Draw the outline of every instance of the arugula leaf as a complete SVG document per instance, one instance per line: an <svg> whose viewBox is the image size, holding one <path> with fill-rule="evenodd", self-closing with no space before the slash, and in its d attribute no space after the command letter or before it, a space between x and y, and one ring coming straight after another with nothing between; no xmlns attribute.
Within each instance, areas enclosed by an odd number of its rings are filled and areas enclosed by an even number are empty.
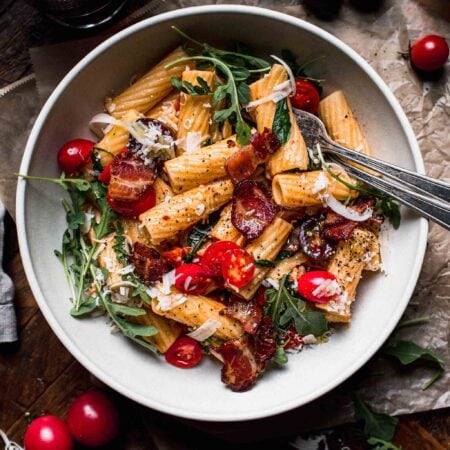
<svg viewBox="0 0 450 450"><path fill-rule="evenodd" d="M284 145L288 140L290 134L291 128L291 123L288 106L287 99L285 98L277 102L277 103L273 121L272 126L272 131L277 137L281 144Z"/></svg>
<svg viewBox="0 0 450 450"><path fill-rule="evenodd" d="M287 251L281 251L277 256L275 260L275 263L277 263L283 260L284 259L291 257L294 253L295 252Z"/></svg>
<svg viewBox="0 0 450 450"><path fill-rule="evenodd" d="M280 282L279 289L267 289L266 294L267 300L264 313L269 315L278 331L283 332L293 324L297 333L301 335L313 334L315 336L321 336L328 330L328 324L323 313L318 311L306 311L306 304L302 299L291 294L287 287L287 283L288 275L284 275Z"/></svg>
<svg viewBox="0 0 450 450"><path fill-rule="evenodd" d="M354 393L353 399L355 414L356 418L364 421L364 432L367 436L379 439L387 442L391 441L394 434L398 419L383 413L376 412L357 395Z"/></svg>
<svg viewBox="0 0 450 450"><path fill-rule="evenodd" d="M323 55L317 57L313 57L305 61L301 64L297 63L295 55L291 51L287 49L282 49L281 52L282 59L289 65L292 70L295 77L300 77L307 80L311 81L316 84L320 89L320 84L325 80L314 78L309 76L306 69L310 66L315 62L323 58Z"/></svg>
<svg viewBox="0 0 450 450"><path fill-rule="evenodd" d="M115 230L112 225L113 220L117 218L117 214L112 209L109 205L107 198L107 187L103 184L99 182L91 182L91 191L95 202L97 206L100 211L100 216L101 218L99 223L95 223L93 227L96 237L99 240Z"/></svg>
<svg viewBox="0 0 450 450"><path fill-rule="evenodd" d="M263 259L259 259L255 260L255 265L259 267L275 267L275 263L269 260Z"/></svg>
<svg viewBox="0 0 450 450"><path fill-rule="evenodd" d="M366 441L371 445L375 445L374 450L401 450L401 447L398 447L391 443L392 442L387 442L381 439L375 438L376 437L371 437Z"/></svg>
<svg viewBox="0 0 450 450"><path fill-rule="evenodd" d="M187 81L181 81L179 78L173 77L171 79L171 83L174 88L188 95L193 96L197 96L212 95L213 93L206 81L202 77L197 77L198 85L194 85Z"/></svg>
<svg viewBox="0 0 450 450"><path fill-rule="evenodd" d="M118 317L115 317L115 322L120 324L121 331L128 337L150 337L155 335L158 333L158 329L153 326L132 323ZM116 304L111 303L111 307Z"/></svg>
<svg viewBox="0 0 450 450"><path fill-rule="evenodd" d="M66 216L68 225L70 229L75 230L77 230L80 226L84 224L85 218L85 213L82 211L79 211L75 212L68 212Z"/></svg>
<svg viewBox="0 0 450 450"><path fill-rule="evenodd" d="M398 204L393 201L390 197L385 196L381 197L377 194L377 202L375 206L376 209L381 209L384 215L388 218L394 229L398 229L400 225L401 219L400 211Z"/></svg>
<svg viewBox="0 0 450 450"><path fill-rule="evenodd" d="M133 317L145 315L146 311L142 308L115 303L112 303L111 306L114 313L123 315L128 316L133 316Z"/></svg>
<svg viewBox="0 0 450 450"><path fill-rule="evenodd" d="M433 362L438 365L438 369L432 377L423 387L424 390L428 388L441 377L445 369L445 364L441 357L431 350L421 347L413 342L400 340L393 342L387 344L382 350L384 354L392 356L398 359L402 365L409 365L420 359Z"/></svg>
<svg viewBox="0 0 450 450"><path fill-rule="evenodd" d="M78 309L75 309L73 306L70 312L71 316L76 317L78 317L86 315L94 311L98 307L97 303L96 298L91 296L92 297L89 297L81 303Z"/></svg>

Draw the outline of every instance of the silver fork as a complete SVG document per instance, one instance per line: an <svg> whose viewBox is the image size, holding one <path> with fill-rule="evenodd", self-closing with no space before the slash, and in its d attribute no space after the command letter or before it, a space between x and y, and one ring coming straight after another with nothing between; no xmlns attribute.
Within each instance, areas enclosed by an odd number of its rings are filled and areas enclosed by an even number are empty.
<svg viewBox="0 0 450 450"><path fill-rule="evenodd" d="M337 163L344 167L348 174L387 195L448 230L450 230L450 184L431 178L346 148L333 141L329 136L322 121L312 114L294 108L293 111L305 141L307 147L310 152L316 153L318 143L322 152L327 154L330 161ZM350 164L348 160L373 170L383 177L376 176ZM388 177L389 181L383 179Z"/></svg>

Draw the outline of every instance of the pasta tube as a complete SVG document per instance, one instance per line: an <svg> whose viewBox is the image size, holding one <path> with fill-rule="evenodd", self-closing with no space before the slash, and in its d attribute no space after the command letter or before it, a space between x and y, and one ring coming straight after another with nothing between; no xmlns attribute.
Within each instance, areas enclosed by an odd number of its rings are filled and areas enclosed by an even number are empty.
<svg viewBox="0 0 450 450"><path fill-rule="evenodd" d="M211 237L218 240L223 240L230 241L234 242L240 246L244 245L245 238L240 231L235 228L231 221L232 205L230 202L229 204L225 206L221 212L219 220L211 230Z"/></svg>
<svg viewBox="0 0 450 450"><path fill-rule="evenodd" d="M196 223L207 218L212 213L231 200L233 189L233 183L229 180L223 180L195 188L177 195L141 214L140 219L149 232L152 243L156 245L172 237L177 233L187 229Z"/></svg>
<svg viewBox="0 0 450 450"><path fill-rule="evenodd" d="M362 272L372 249L376 236L371 232L364 229L356 228L350 238L345 241L340 241L335 254L329 263L327 270L334 275L342 291L336 300L332 300L326 303L315 304L316 307L326 312L326 319L332 322L349 322L351 313L351 304L355 300L356 290L360 280Z"/></svg>
<svg viewBox="0 0 450 450"><path fill-rule="evenodd" d="M277 217L264 231L260 236L251 243L245 247L245 250L251 254L255 260L261 259L274 261L276 257L288 238L293 228L291 224L282 219ZM271 268L256 267L254 275L249 284L242 288L238 289L230 287L236 294L248 300L252 298L262 282L266 277Z"/></svg>
<svg viewBox="0 0 450 450"><path fill-rule="evenodd" d="M267 277L268 278L276 280L280 280L284 275L289 273L295 268L307 262L308 257L301 252L298 252L293 255L278 262L276 266L269 271Z"/></svg>
<svg viewBox="0 0 450 450"><path fill-rule="evenodd" d="M287 100L291 125L290 135L287 142L269 158L267 165L268 171L271 177L282 172L294 169L306 170L308 166L308 155L305 143L294 115L292 109L289 98ZM268 76L254 83L250 87L250 93L251 101L258 100L268 96L274 92L274 88L287 81L288 77L287 73L283 66L278 64L274 64ZM272 129L277 104L270 100L255 107L253 113L259 133L263 132L265 128Z"/></svg>
<svg viewBox="0 0 450 450"><path fill-rule="evenodd" d="M180 99L180 104L179 123L177 137L179 143L177 149L178 153L182 154L187 150L186 137L189 133L196 133L201 139L200 143L206 141L209 137L209 130L212 113L212 95L192 96L181 92ZM210 71L189 70L182 73L182 81L188 82L195 86L199 85L197 78L202 78L212 91L214 79L214 72Z"/></svg>
<svg viewBox="0 0 450 450"><path fill-rule="evenodd" d="M236 143L236 135L232 137L218 142L209 146L191 152L187 152L177 157L165 162L164 168L168 175L173 190L178 193L184 192L197 186L221 179L227 175L225 167L225 161L239 149Z"/></svg>
<svg viewBox="0 0 450 450"><path fill-rule="evenodd" d="M331 176L325 171L314 171L301 173L279 174L275 176L272 182L273 197L275 202L279 205L287 207L305 207L323 204L322 197L326 190L339 200L346 200L349 196L354 197L358 196L358 191L352 190ZM346 175L340 175L342 178Z"/></svg>
<svg viewBox="0 0 450 450"><path fill-rule="evenodd" d="M204 296L185 295L183 303L179 304L168 310L162 310L159 302L156 298L152 300L152 309L154 313L158 314L184 324L188 326L197 328L203 324L206 320L211 319L219 322L220 326L214 334L217 338L228 340L241 337L244 333L240 323L236 320L220 314L220 311L225 308L222 303Z"/></svg>
<svg viewBox="0 0 450 450"><path fill-rule="evenodd" d="M178 111L179 107L180 95L178 91L174 91L162 100L157 104L149 111L145 113L146 117L158 120L162 122L171 128L176 133L178 129Z"/></svg>
<svg viewBox="0 0 450 450"><path fill-rule="evenodd" d="M153 188L155 191L156 200L156 204L159 204L173 197L174 195L172 188L161 178L159 177L158 176L153 184Z"/></svg>
<svg viewBox="0 0 450 450"><path fill-rule="evenodd" d="M171 77L180 77L186 67L186 62L179 63L165 70L166 65L180 58L188 56L180 46L166 57L158 64L119 95L113 98L107 98L105 106L107 111L115 117L120 118L129 110L134 109L142 113L149 110L172 91Z"/></svg>
<svg viewBox="0 0 450 450"><path fill-rule="evenodd" d="M151 244L150 243L150 239L147 231L138 220L132 218L120 217L120 222L123 228L124 237L125 235L131 244L135 244L137 242L147 245Z"/></svg>

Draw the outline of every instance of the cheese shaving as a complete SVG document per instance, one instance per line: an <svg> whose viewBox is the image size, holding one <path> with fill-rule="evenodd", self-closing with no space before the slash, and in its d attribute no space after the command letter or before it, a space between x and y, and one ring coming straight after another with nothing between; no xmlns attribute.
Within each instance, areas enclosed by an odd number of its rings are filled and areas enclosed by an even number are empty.
<svg viewBox="0 0 450 450"><path fill-rule="evenodd" d="M220 322L214 319L208 319L199 327L195 330L186 335L200 342L205 340L212 336L221 326Z"/></svg>

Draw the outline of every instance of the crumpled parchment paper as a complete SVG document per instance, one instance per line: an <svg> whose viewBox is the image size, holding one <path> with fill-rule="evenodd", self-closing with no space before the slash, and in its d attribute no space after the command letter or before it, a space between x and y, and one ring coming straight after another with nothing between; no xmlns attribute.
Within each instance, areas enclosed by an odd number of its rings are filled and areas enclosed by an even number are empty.
<svg viewBox="0 0 450 450"><path fill-rule="evenodd" d="M421 148L428 174L434 177L448 180L450 173L449 155L450 143L449 123L450 105L450 87L447 73L437 81L422 81L399 53L407 50L409 42L424 34L440 34L450 40L449 27L444 18L446 1L434 2L430 0L412 1L407 0L385 1L377 13L361 14L345 4L338 18L331 22L323 22L307 14L299 1L275 1L261 0L204 2L196 0L155 0L150 8L139 11L133 16L145 19L146 15L202 4L236 3L270 8L305 19L320 26L341 39L363 56L382 77L399 101L411 122ZM284 414L263 420L233 424L208 424L194 423L197 427L232 440L258 439L336 425L354 419L350 393L357 391L377 409L394 415L411 413L450 406L450 371L425 392L421 387L434 370L426 364L403 369L397 363L378 354L356 374L332 392L305 406ZM39 105L49 94L61 77L86 52L99 41L95 39L85 41L79 45L64 44L31 50L40 99L32 82L27 84L0 98L0 146L3 156L0 168L0 197L13 214L14 178L11 174L16 171L25 142ZM421 275L412 299L403 319L429 317L428 322L394 332L394 338L410 340L434 350L450 365L448 350L450 282L450 247L449 234L433 223L430 228L428 247ZM78 48L78 54L74 55L69 49Z"/></svg>

